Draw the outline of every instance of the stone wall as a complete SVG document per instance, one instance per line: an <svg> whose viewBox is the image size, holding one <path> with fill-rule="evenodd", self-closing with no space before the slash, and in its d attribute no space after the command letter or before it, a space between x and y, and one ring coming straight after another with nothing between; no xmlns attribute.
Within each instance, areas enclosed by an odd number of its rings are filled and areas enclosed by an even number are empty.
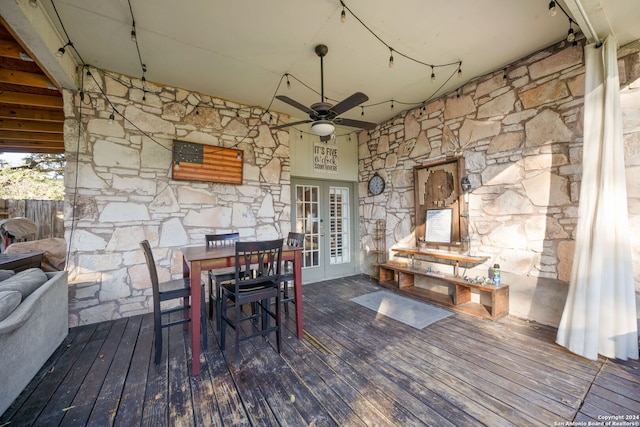
<svg viewBox="0 0 640 427"><path fill-rule="evenodd" d="M69 277L70 281L70 325L76 325L96 322L148 312L151 302L150 279L139 242L148 238L154 251L160 280L182 277L181 245L204 244L204 234L239 231L243 239L252 240L285 237L290 228L290 171L289 134L285 131L273 132L268 128L270 115L263 110L175 88L155 85L125 76L92 69L90 75L82 71L83 95L65 92L65 148L67 157L65 215L66 240L70 243ZM175 181L171 179L172 143L174 139L244 150L243 185L235 185L201 182ZM113 112L115 118L111 124L109 117Z"/></svg>
<svg viewBox="0 0 640 427"><path fill-rule="evenodd" d="M414 203L413 168L441 155L464 155L467 172L473 186L469 199L469 220L470 252L475 255L488 255L490 261L467 274L487 276L490 264L499 263L511 286L511 313L553 325L559 319L571 273L581 180L584 67L582 45L568 46L563 42L525 58L499 71L466 84L457 92L400 115L369 133L363 131L359 136L359 150L361 238L367 273L373 273L375 220L385 218L387 226L386 247L414 245ZM640 64L640 42L619 50L619 64L623 103L629 209L632 235L640 235ZM367 196L366 183L375 170L387 179L387 190L380 196ZM634 261L636 288L640 291L640 243L634 238ZM538 304L555 304L550 313L540 314Z"/></svg>

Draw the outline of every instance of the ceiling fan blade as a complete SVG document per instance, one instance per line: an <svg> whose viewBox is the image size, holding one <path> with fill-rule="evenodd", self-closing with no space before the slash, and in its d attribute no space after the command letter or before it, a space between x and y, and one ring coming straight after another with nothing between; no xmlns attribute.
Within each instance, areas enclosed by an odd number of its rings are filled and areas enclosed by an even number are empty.
<svg viewBox="0 0 640 427"><path fill-rule="evenodd" d="M306 113L311 115L315 114L315 111L304 105L286 96L282 95L277 95L276 98Z"/></svg>
<svg viewBox="0 0 640 427"><path fill-rule="evenodd" d="M338 115L350 109L359 105L364 102L365 102L369 99L368 96L361 92L356 92L342 101L335 105L331 110L337 115Z"/></svg>
<svg viewBox="0 0 640 427"><path fill-rule="evenodd" d="M356 127L364 129L369 130L375 129L378 125L375 123L357 120L345 118L340 118L333 121L337 124L343 126Z"/></svg>
<svg viewBox="0 0 640 427"><path fill-rule="evenodd" d="M299 121L272 126L271 125L270 129L280 129L285 128L290 126L294 126L300 124L309 123L313 121L311 120L301 120L303 121Z"/></svg>

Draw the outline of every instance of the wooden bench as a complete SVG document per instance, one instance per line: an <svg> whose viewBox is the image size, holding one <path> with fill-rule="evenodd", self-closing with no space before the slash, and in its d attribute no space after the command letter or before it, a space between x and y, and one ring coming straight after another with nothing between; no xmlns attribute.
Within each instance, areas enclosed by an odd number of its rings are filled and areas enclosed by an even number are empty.
<svg viewBox="0 0 640 427"><path fill-rule="evenodd" d="M481 283L472 283L459 276L459 263L476 265L486 261L488 257L475 257L448 252L430 251L415 249L401 249L392 249L392 250L408 256L411 264L406 266L389 263L379 264L379 284L384 287L413 297L442 305L458 311L493 320L506 316L509 311L509 285L502 284L498 287ZM454 274L428 271L414 267L414 261L416 256L420 257L454 261ZM415 286L415 276L422 277L428 284L447 285L449 292L445 293ZM472 289L480 293L481 302L472 302ZM484 295L489 302L485 304L481 299Z"/></svg>

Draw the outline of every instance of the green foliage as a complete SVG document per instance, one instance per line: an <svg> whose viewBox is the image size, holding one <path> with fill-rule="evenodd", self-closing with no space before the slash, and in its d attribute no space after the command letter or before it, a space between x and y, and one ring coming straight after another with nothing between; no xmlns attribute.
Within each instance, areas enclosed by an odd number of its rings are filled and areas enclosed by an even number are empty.
<svg viewBox="0 0 640 427"><path fill-rule="evenodd" d="M64 183L62 179L57 179L48 172L44 172L28 168L17 168L4 165L0 171L0 199L23 200L63 200L64 196Z"/></svg>

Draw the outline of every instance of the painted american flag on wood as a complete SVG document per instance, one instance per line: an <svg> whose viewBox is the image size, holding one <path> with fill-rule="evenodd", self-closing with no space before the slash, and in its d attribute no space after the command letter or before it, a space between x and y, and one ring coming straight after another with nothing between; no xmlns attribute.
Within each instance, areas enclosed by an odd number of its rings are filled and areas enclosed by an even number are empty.
<svg viewBox="0 0 640 427"><path fill-rule="evenodd" d="M243 152L239 150L193 143L180 141L173 141L172 179L178 180L202 181L235 184L242 185L243 161Z"/></svg>

